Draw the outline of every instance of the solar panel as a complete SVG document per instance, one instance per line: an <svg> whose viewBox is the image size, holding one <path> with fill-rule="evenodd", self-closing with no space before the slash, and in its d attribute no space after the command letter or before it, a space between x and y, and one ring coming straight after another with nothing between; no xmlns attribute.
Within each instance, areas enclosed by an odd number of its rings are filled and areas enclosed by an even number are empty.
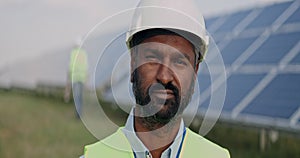
<svg viewBox="0 0 300 158"><path fill-rule="evenodd" d="M299 54L295 57L293 59L290 63L293 64L300 64L300 53L297 53Z"/></svg>
<svg viewBox="0 0 300 158"><path fill-rule="evenodd" d="M276 118L280 118L289 119L295 112L300 106L300 83L299 85L300 78L300 74L280 74L261 92L259 96L254 99L241 113L248 114L259 115L272 117Z"/></svg>
<svg viewBox="0 0 300 158"><path fill-rule="evenodd" d="M227 90L225 102L224 107L223 107L225 111L231 111L252 89L266 74L257 74L253 75L245 74L237 74L230 76L230 77L227 81Z"/></svg>
<svg viewBox="0 0 300 158"><path fill-rule="evenodd" d="M227 17L220 27L211 35L224 47L220 50L227 70L229 75L227 82L227 88L223 112L221 116L227 120L236 121L240 122L242 117L243 123L253 123L256 125L278 127L289 129L300 129L300 116L298 116L300 105L300 54L298 44L300 40L300 29L296 29L300 22L300 12L299 1L291 1L272 5L250 11L243 11L234 13ZM245 23L245 28L241 27L241 32L234 32L234 27L240 23L250 12L255 16L249 19ZM203 100L199 110L202 114L207 111L210 102L211 96ZM204 80L208 80L209 76L199 75L199 78L204 77ZM220 17L224 19L224 15ZM216 83L208 83L213 85ZM215 93L212 90L211 94Z"/></svg>
<svg viewBox="0 0 300 158"><path fill-rule="evenodd" d="M246 29L249 29L265 27L270 26L283 12L284 11L291 5L291 2L285 2L287 3L282 3L269 6L263 9L263 10L257 18L249 25L248 25Z"/></svg>
<svg viewBox="0 0 300 158"><path fill-rule="evenodd" d="M250 38L235 39L233 40L222 50L221 49L221 53L225 64L231 64L247 49L254 41L257 37L252 37Z"/></svg>
<svg viewBox="0 0 300 158"><path fill-rule="evenodd" d="M206 19L205 22L207 28L210 28L219 17L211 17L213 18Z"/></svg>
<svg viewBox="0 0 300 158"><path fill-rule="evenodd" d="M206 90L207 90L207 89L211 84L211 80L210 75L202 73L201 74L201 70L198 76L198 83L200 88L200 92L202 92Z"/></svg>
<svg viewBox="0 0 300 158"><path fill-rule="evenodd" d="M209 91L211 94L211 80L210 76L206 74L207 75L198 75L199 79L198 77L199 80L198 81L200 89L200 98L201 102L203 100L204 102L205 98L203 98L203 96L204 92ZM203 107L207 109L208 105L207 100L206 101L204 104L200 105L199 106L199 107ZM208 97L210 98L211 96ZM207 99L209 100L211 99Z"/></svg>
<svg viewBox="0 0 300 158"><path fill-rule="evenodd" d="M287 19L285 23L285 24L294 23L299 23L300 21L300 8L298 8L294 13L294 14Z"/></svg>
<svg viewBox="0 0 300 158"><path fill-rule="evenodd" d="M277 34L271 35L265 43L258 49L256 51L246 62L246 64L271 64L278 63L295 45L300 39L300 32L291 32L293 33Z"/></svg>
<svg viewBox="0 0 300 158"><path fill-rule="evenodd" d="M216 30L216 33L225 32L232 31L235 27L236 26L252 11L248 10L246 11L244 11L236 13L233 14L228 17L225 23L222 23L224 24L220 26L218 30Z"/></svg>
<svg viewBox="0 0 300 158"><path fill-rule="evenodd" d="M266 74L255 74L249 75L251 74L237 74L230 76L230 77L227 81L227 85L226 96L224 105L223 110L229 112L246 96L249 92ZM201 108L206 108L210 105L209 104L210 99L207 99L201 106Z"/></svg>
<svg viewBox="0 0 300 158"><path fill-rule="evenodd" d="M221 37L217 37L217 35L215 34L213 34L211 35L213 39L217 46L218 45L222 42L222 41ZM209 51L209 50L208 49L208 51Z"/></svg>

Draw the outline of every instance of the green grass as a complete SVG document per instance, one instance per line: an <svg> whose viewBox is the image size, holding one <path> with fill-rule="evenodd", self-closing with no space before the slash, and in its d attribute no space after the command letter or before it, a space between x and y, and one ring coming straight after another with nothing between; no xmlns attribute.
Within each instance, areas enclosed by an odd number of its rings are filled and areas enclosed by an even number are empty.
<svg viewBox="0 0 300 158"><path fill-rule="evenodd" d="M52 99L21 93L0 91L0 158L14 158L18 157L27 158L36 158L41 157L45 158L62 157L79 157L83 152L83 146L96 141L96 139L86 130L81 121L75 118L74 113L74 107L71 103L67 104L59 100Z"/></svg>
<svg viewBox="0 0 300 158"><path fill-rule="evenodd" d="M300 158L300 139L299 134L297 135L293 133L279 132L279 139L275 142L271 142L267 136L267 141L265 150L263 151L260 150L260 129L256 128L245 127L234 125L236 126L218 122L214 127L205 137L214 142L228 149L230 152L232 158ZM193 128L198 130L199 128Z"/></svg>
<svg viewBox="0 0 300 158"><path fill-rule="evenodd" d="M90 134L81 121L75 118L74 111L74 107L72 103L64 103L61 98L39 95L31 92L9 91L0 91L0 158L41 158L54 158L52 157L66 158L77 157L83 154L83 146L98 140ZM299 135L293 135L286 133L280 132L278 141L274 143L269 142L265 152L259 151L259 129L234 126L222 123L218 123L206 137L211 140L229 149L231 154L232 158L287 158L300 158L300 142ZM117 110L112 112L107 103L104 109L106 114L116 118L116 124L123 124L126 116ZM96 121L95 124L99 125L103 131L102 138L110 132L107 128L103 128L104 121ZM197 130L198 127L192 127Z"/></svg>

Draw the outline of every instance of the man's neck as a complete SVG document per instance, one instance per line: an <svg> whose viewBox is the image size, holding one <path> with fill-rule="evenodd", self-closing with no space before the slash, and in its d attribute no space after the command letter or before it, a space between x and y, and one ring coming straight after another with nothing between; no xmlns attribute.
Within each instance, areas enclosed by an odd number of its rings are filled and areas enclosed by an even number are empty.
<svg viewBox="0 0 300 158"><path fill-rule="evenodd" d="M174 140L175 139L180 127L181 118L172 120L172 121L165 125L153 125L154 129L149 129L149 126L145 125L145 120L142 119L144 118L138 117L134 117L134 126L136 134L143 143L148 149L153 157L154 158L160 158L161 154L171 145Z"/></svg>

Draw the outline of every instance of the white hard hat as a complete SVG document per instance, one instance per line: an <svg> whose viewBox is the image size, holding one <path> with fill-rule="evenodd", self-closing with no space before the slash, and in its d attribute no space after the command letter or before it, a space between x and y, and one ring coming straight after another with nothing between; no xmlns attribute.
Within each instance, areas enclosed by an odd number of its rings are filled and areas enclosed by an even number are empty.
<svg viewBox="0 0 300 158"><path fill-rule="evenodd" d="M126 40L127 45L129 49L135 46L132 41L137 40L134 38L138 37L140 38L142 36L135 36L139 33L146 31L158 29L168 30L177 34L185 38L191 42L195 47L197 51L195 56L198 56L199 62L202 60L207 50L209 39L206 32L205 24L203 16L200 11L199 4L194 1L196 0L141 0L137 7L135 11L131 25L127 33Z"/></svg>

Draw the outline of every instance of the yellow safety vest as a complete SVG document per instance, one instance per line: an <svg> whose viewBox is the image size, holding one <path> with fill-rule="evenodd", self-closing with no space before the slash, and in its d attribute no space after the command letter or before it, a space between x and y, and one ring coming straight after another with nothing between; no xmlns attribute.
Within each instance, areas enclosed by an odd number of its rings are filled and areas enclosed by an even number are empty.
<svg viewBox="0 0 300 158"><path fill-rule="evenodd" d="M85 158L134 158L134 154L130 145L126 137L122 131L123 127L118 129L115 133L104 139L96 143L89 145L85 146L85 150L84 155ZM191 129L186 128L186 133L183 144L182 149L180 156L182 158L193 158L197 157L202 158L230 158L230 155L227 149L223 148L219 146L199 135L190 130Z"/></svg>
<svg viewBox="0 0 300 158"><path fill-rule="evenodd" d="M87 61L87 57L86 52L82 49L78 48L74 48L71 53L69 69L70 71L70 77L72 80L72 82L85 82L87 74L88 65Z"/></svg>

